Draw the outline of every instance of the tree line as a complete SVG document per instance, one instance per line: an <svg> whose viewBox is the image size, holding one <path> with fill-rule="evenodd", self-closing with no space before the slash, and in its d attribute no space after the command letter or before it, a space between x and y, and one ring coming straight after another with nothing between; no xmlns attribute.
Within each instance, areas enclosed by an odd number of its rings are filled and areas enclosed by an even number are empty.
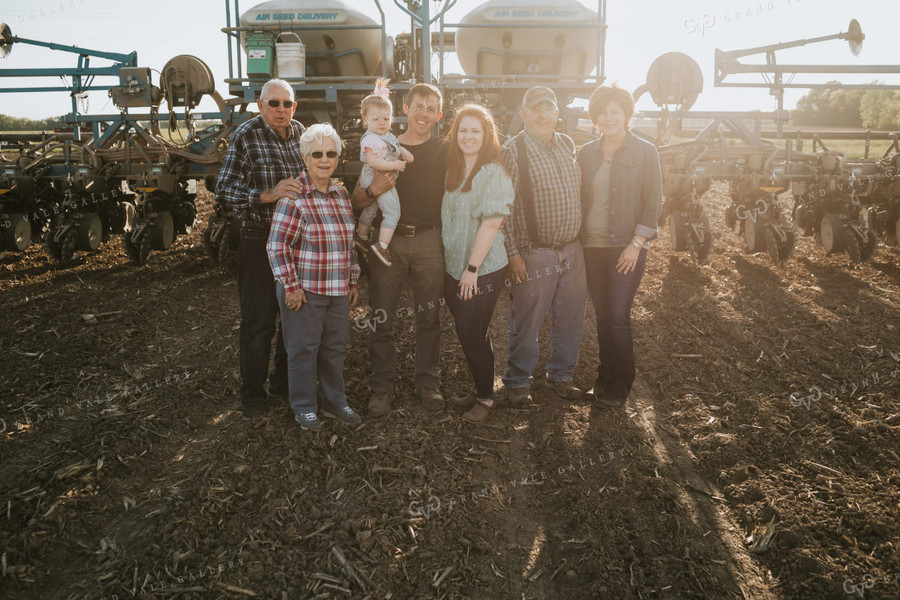
<svg viewBox="0 0 900 600"><path fill-rule="evenodd" d="M812 90L798 101L796 110L792 111L794 124L799 125L808 125L857 128L862 127L883 130L900 130L900 90L869 90L824 88ZM841 85L836 80L827 83Z"/></svg>
<svg viewBox="0 0 900 600"><path fill-rule="evenodd" d="M21 118L0 114L0 131L51 131L55 129L67 127L66 123L63 121L63 117L52 117L40 120L36 120Z"/></svg>

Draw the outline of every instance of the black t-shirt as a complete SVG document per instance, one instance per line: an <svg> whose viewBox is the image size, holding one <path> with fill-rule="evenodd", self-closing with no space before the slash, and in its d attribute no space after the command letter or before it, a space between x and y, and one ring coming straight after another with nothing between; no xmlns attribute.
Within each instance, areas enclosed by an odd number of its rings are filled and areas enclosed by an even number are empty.
<svg viewBox="0 0 900 600"><path fill-rule="evenodd" d="M414 145L400 144L414 155L414 159L398 177L396 185L401 207L400 223L417 227L432 226L441 226L441 207L444 190L447 152L445 144L439 139L433 138L422 144Z"/></svg>

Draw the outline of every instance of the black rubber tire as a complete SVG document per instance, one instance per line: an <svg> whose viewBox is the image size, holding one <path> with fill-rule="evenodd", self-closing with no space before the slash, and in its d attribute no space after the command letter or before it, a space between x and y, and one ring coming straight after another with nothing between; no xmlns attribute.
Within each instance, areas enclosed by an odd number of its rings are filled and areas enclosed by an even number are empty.
<svg viewBox="0 0 900 600"><path fill-rule="evenodd" d="M747 218L743 220L745 251L749 254L754 254L762 251L766 249L766 226L758 217L754 223L751 219Z"/></svg>
<svg viewBox="0 0 900 600"><path fill-rule="evenodd" d="M13 252L22 252L30 245L32 237L32 231L31 224L23 213L11 213L9 216L10 226L4 229L2 235L2 245L3 249Z"/></svg>
<svg viewBox="0 0 900 600"><path fill-rule="evenodd" d="M684 213L676 211L670 214L669 219L670 231L672 250L678 252L689 251L689 246L688 233L686 225L686 219Z"/></svg>
<svg viewBox="0 0 900 600"><path fill-rule="evenodd" d="M143 266L147 264L153 244L152 235L153 230L145 232L140 242L138 261L138 265Z"/></svg>
<svg viewBox="0 0 900 600"><path fill-rule="evenodd" d="M839 215L835 213L826 213L820 221L818 234L821 245L828 253L834 253L844 251L849 239L852 235L847 232Z"/></svg>
<svg viewBox="0 0 900 600"><path fill-rule="evenodd" d="M179 234L189 235L193 231L196 221L196 207L190 202L181 202L173 213L173 217L175 221L176 233Z"/></svg>
<svg viewBox="0 0 900 600"><path fill-rule="evenodd" d="M151 240L152 250L164 251L167 250L175 239L175 229L174 220L171 213L166 210L157 214L157 216L154 220L150 230L148 234Z"/></svg>
<svg viewBox="0 0 900 600"><path fill-rule="evenodd" d="M861 247L861 261L865 262L872 258L875 252L877 245L877 237L873 231L866 228L865 233L866 238Z"/></svg>
<svg viewBox="0 0 900 600"><path fill-rule="evenodd" d="M796 243L796 232L791 228L786 231L786 241L780 248L780 252L779 257L781 262L787 261L792 255L795 249Z"/></svg>
<svg viewBox="0 0 900 600"><path fill-rule="evenodd" d="M48 253L53 260L57 262L61 262L61 245L55 241L55 228L50 227L47 231L46 236L46 244Z"/></svg>
<svg viewBox="0 0 900 600"><path fill-rule="evenodd" d="M129 259L132 263L139 264L139 248L132 242L132 236L135 230L130 230L123 233L122 237L123 247Z"/></svg>
<svg viewBox="0 0 900 600"><path fill-rule="evenodd" d="M844 251L853 263L858 263L862 262L861 249L860 241L854 232L848 230L845 240Z"/></svg>
<svg viewBox="0 0 900 600"><path fill-rule="evenodd" d="M765 225L766 252L774 264L777 265L781 263L779 238L776 232L776 226L772 224Z"/></svg>
<svg viewBox="0 0 900 600"><path fill-rule="evenodd" d="M688 226L687 228L690 240L692 258L698 263L702 264L706 262L711 252L713 245L713 235L709 223L708 217L705 214L700 217L698 225L702 232L702 237L697 233L693 227Z"/></svg>
<svg viewBox="0 0 900 600"><path fill-rule="evenodd" d="M208 226L203 232L202 237L202 243L207 257L211 260L214 265L218 264L218 257L219 251L218 247L211 238L211 230Z"/></svg>
<svg viewBox="0 0 900 600"><path fill-rule="evenodd" d="M85 213L78 225L77 230L76 239L77 249L85 251L94 251L99 247L103 240L104 229L102 221L100 217L97 213Z"/></svg>
<svg viewBox="0 0 900 600"><path fill-rule="evenodd" d="M737 206L733 203L725 210L725 220L726 226L733 231L737 223L737 219L736 212Z"/></svg>
<svg viewBox="0 0 900 600"><path fill-rule="evenodd" d="M228 237L229 233L228 229L225 229L218 245L218 250L217 263L220 268L227 269L230 258L236 254L236 251L231 248Z"/></svg>
<svg viewBox="0 0 900 600"><path fill-rule="evenodd" d="M60 241L59 246L59 264L66 265L72 262L76 251L76 239L77 233L76 228L72 227L67 230Z"/></svg>

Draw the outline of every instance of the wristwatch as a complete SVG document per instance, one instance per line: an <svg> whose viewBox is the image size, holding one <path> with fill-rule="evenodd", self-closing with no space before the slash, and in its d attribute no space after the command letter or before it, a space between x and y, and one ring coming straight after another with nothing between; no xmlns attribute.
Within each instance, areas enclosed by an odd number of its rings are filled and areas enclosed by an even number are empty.
<svg viewBox="0 0 900 600"><path fill-rule="evenodd" d="M467 272L468 271L472 273L477 273L478 269L479 268L472 264L468 264L467 268Z"/></svg>
<svg viewBox="0 0 900 600"><path fill-rule="evenodd" d="M369 186L364 188L366 196L370 198L371 199L377 199L377 196L370 191Z"/></svg>

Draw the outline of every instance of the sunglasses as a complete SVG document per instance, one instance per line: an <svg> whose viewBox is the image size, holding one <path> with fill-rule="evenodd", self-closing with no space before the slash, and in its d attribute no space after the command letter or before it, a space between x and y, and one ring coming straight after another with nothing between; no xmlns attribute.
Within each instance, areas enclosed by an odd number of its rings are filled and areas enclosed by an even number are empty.
<svg viewBox="0 0 900 600"><path fill-rule="evenodd" d="M314 159L322 159L323 155L330 159L336 158L338 155L337 151L332 150L332 151L323 152L321 151L314 151L309 154Z"/></svg>
<svg viewBox="0 0 900 600"><path fill-rule="evenodd" d="M295 102L291 100L285 100L281 101L273 99L267 101L268 106L273 107L271 108L276 108L280 105L287 109L288 109L294 106Z"/></svg>

